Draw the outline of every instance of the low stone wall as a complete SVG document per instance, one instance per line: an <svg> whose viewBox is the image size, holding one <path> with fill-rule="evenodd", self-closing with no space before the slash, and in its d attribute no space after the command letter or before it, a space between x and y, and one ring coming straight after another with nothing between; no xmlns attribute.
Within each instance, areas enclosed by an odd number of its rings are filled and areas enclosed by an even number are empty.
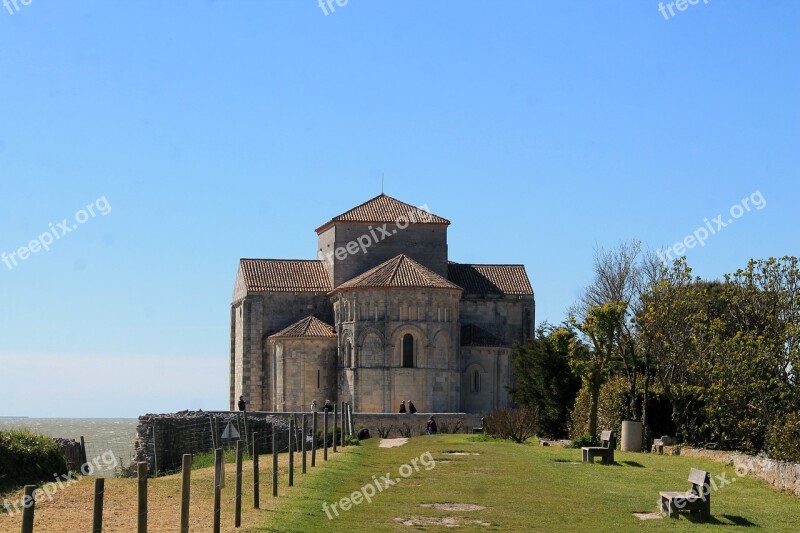
<svg viewBox="0 0 800 533"><path fill-rule="evenodd" d="M786 491L800 497L800 464L788 463L767 458L722 451L692 448L685 446L664 446L664 455L680 455L686 457L693 457L712 460L732 466L739 472L746 472L750 475L763 480L776 489Z"/></svg>
<svg viewBox="0 0 800 533"><path fill-rule="evenodd" d="M389 413L353 413L355 427L366 427L372 437L377 438L381 435L379 430L386 431L386 437L416 436L425 434L429 417L433 416L440 433L472 433L473 428L481 427L481 415L477 414L453 413L419 413L411 414Z"/></svg>
<svg viewBox="0 0 800 533"><path fill-rule="evenodd" d="M243 413L223 411L206 412L202 411L185 411L172 414L149 414L139 417L134 454L134 462L148 462L150 472L164 473L178 470L181 466L183 454L192 454L208 452L213 449L211 416L217 417L217 427L221 437L229 423L240 435L241 440L245 440L245 427ZM259 453L271 453L271 435L273 423L279 432L276 438L276 446L280 452L288 448L288 420L286 415L267 413L247 413L247 428L250 434L258 432L257 444ZM223 446L235 445L236 438L219 440Z"/></svg>
<svg viewBox="0 0 800 533"><path fill-rule="evenodd" d="M217 427L221 437L229 423L240 435L241 440L245 440L244 413L224 411L185 411L171 414L149 414L139 417L133 462L148 462L150 472L164 473L177 471L181 467L182 455L208 452L212 450L212 432L211 417L217 417ZM353 413L355 430L361 427L368 428L372 437L378 438L383 430L387 437L416 436L425 434L428 418L433 415L440 433L471 433L474 427L481 427L481 415L458 413L419 413L413 414L387 413ZM271 453L271 435L273 423L279 431L276 441L278 451L285 451L288 446L288 419L295 416L300 427L303 414L307 415L307 433L311 431L311 413L288 412L284 413L260 412L247 412L247 428L250 433L258 432L258 453ZM323 431L323 413L319 411L317 419L318 435ZM235 438L220 441L224 445L235 446ZM329 413L329 432L334 427L333 414ZM337 418L341 425L341 412Z"/></svg>

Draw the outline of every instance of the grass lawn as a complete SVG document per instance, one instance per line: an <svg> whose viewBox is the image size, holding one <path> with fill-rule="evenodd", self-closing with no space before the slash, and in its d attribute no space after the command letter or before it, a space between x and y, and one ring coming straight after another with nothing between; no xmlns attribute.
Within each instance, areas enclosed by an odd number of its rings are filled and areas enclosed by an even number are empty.
<svg viewBox="0 0 800 533"><path fill-rule="evenodd" d="M588 531L740 531L744 526L771 532L797 532L800 528L800 498L776 492L759 480L738 477L733 469L718 463L688 458L616 452L616 465L580 464L581 450L542 447L535 444L520 445L501 441L478 442L466 434L414 437L404 447L378 448L379 439L372 439L336 455L338 459L302 478L301 488L279 501L259 530L287 532L331 531L399 531L455 529L459 531ZM635 512L649 513L656 512L659 490L688 490L687 479L691 465L735 481L712 493L712 523L694 523L694 515L675 520L662 519L642 521L631 514ZM429 452L437 463L428 470L420 465L419 470L372 497L372 503L363 502L328 519L322 508L324 502L331 504L389 473L393 479L400 478L400 467ZM476 504L486 509L467 511L444 510L420 506L424 504ZM456 456L446 452L466 452Z"/></svg>

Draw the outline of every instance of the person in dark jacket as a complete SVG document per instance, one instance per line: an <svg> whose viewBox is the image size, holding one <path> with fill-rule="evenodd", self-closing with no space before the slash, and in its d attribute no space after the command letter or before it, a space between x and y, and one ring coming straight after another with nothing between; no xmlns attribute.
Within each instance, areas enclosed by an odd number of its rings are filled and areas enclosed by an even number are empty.
<svg viewBox="0 0 800 533"><path fill-rule="evenodd" d="M329 399L326 399L326 400L323 407L323 411L326 412L333 411L333 405Z"/></svg>
<svg viewBox="0 0 800 533"><path fill-rule="evenodd" d="M407 412L406 407L406 406L404 399L401 403L399 411L399 413L403 413L403 414Z"/></svg>
<svg viewBox="0 0 800 533"><path fill-rule="evenodd" d="M246 403L242 395L241 397L240 395L238 403L238 407L239 411L245 411L246 407Z"/></svg>
<svg viewBox="0 0 800 533"><path fill-rule="evenodd" d="M411 414L413 414L417 412L417 410L413 403L409 399L408 404L408 412Z"/></svg>
<svg viewBox="0 0 800 533"><path fill-rule="evenodd" d="M432 435L437 434L437 425L432 415L428 420L427 425L427 434Z"/></svg>

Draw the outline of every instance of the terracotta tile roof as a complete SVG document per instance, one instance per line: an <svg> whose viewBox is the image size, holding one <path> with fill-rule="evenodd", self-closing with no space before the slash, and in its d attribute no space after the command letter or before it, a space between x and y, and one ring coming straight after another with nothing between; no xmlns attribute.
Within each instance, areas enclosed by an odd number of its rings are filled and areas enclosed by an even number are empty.
<svg viewBox="0 0 800 533"><path fill-rule="evenodd" d="M314 260L247 259L240 259L240 267L248 292L276 291L299 292L329 292L332 288L326 269L322 261Z"/></svg>
<svg viewBox="0 0 800 533"><path fill-rule="evenodd" d="M464 289L467 294L495 294L518 295L533 295L533 291L523 265L495 265L461 264L450 262L448 266L448 279Z"/></svg>
<svg viewBox="0 0 800 533"><path fill-rule="evenodd" d="M468 324L461 327L461 346L491 346L506 347L511 345L488 331L478 326L472 324Z"/></svg>
<svg viewBox="0 0 800 533"><path fill-rule="evenodd" d="M309 316L270 336L269 338L284 337L331 337L336 338L334 327L320 320L313 316Z"/></svg>
<svg viewBox="0 0 800 533"><path fill-rule="evenodd" d="M462 289L405 255L401 254L340 285L335 291L343 289L380 287L393 288L436 288L460 290Z"/></svg>
<svg viewBox="0 0 800 533"><path fill-rule="evenodd" d="M449 225L450 221L414 206L400 201L385 194L381 194L341 214L334 217L328 222L319 227L316 231L319 233L333 223L339 221L385 223L395 223L400 216L404 217L412 223L444 224Z"/></svg>

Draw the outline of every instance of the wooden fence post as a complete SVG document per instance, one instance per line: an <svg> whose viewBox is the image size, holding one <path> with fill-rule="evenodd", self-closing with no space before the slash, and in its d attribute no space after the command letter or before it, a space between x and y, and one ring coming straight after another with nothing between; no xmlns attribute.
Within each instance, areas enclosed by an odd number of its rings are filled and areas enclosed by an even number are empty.
<svg viewBox="0 0 800 533"><path fill-rule="evenodd" d="M346 446L344 436L345 438L345 421L346 415L345 406L345 402L341 402L341 426L340 424L341 445L342 447Z"/></svg>
<svg viewBox="0 0 800 533"><path fill-rule="evenodd" d="M336 453L337 451L337 427L338 419L337 402L334 402L333 405L334 409L333 410L333 429L332 427L333 443L332 441L333 452Z"/></svg>
<svg viewBox="0 0 800 533"><path fill-rule="evenodd" d="M102 533L103 512L104 492L104 483L105 479L101 477L95 478L94 491L94 499L93 518L92 533Z"/></svg>
<svg viewBox="0 0 800 533"><path fill-rule="evenodd" d="M311 461L311 466L315 468L316 462L316 443L317 421L317 412L313 410L312 417L312 438Z"/></svg>
<svg viewBox="0 0 800 533"><path fill-rule="evenodd" d="M273 497L278 497L278 461L276 441L276 431L274 422L271 424L272 428L272 493Z"/></svg>
<svg viewBox="0 0 800 533"><path fill-rule="evenodd" d="M248 421L247 418L247 411L246 408L243 412L243 422L245 433L245 437L246 449L249 456L252 457L251 438L250 438Z"/></svg>
<svg viewBox="0 0 800 533"><path fill-rule="evenodd" d="M182 459L182 478L181 501L181 533L188 533L189 529L190 490L192 459L192 454L183 454Z"/></svg>
<svg viewBox="0 0 800 533"><path fill-rule="evenodd" d="M221 500L222 478L222 474L224 467L223 451L220 447L215 450L215 466L214 489L213 533L220 533L221 525Z"/></svg>
<svg viewBox="0 0 800 533"><path fill-rule="evenodd" d="M33 497L33 492L37 489L37 485L26 485L24 488L24 494L22 502L23 506L23 511L21 533L33 533L35 505L35 500Z"/></svg>
<svg viewBox="0 0 800 533"><path fill-rule="evenodd" d="M307 448L307 438L306 419L306 415L304 412L302 415L302 431L301 429L302 447L301 472L305 475L307 472L307 458L306 454Z"/></svg>
<svg viewBox="0 0 800 533"><path fill-rule="evenodd" d="M348 404L349 420L350 428L350 432L351 436L356 436L355 433L355 426L353 418L353 408L352 404Z"/></svg>
<svg viewBox="0 0 800 533"><path fill-rule="evenodd" d="M153 443L153 449L154 471L154 477L158 477L157 449L156 430L156 420L154 419L152 423Z"/></svg>
<svg viewBox="0 0 800 533"><path fill-rule="evenodd" d="M214 436L214 431L213 416L209 414L210 431L211 437L212 450L216 450L216 444Z"/></svg>
<svg viewBox="0 0 800 533"><path fill-rule="evenodd" d="M235 528L241 527L242 488L242 462L244 449L246 446L246 442L241 439L237 440L236 453L236 472L235 495Z"/></svg>
<svg viewBox="0 0 800 533"><path fill-rule="evenodd" d="M294 432L293 417L289 419L289 444L288 448L289 456L289 461L288 486L291 487L293 486L294 476L294 447L293 440L296 440L296 436L293 436Z"/></svg>
<svg viewBox="0 0 800 533"><path fill-rule="evenodd" d="M80 441L81 445L80 452L80 456L81 468L88 462L86 451L85 441L83 436L80 436Z"/></svg>
<svg viewBox="0 0 800 533"><path fill-rule="evenodd" d="M258 438L258 432L253 432L251 441L253 453L252 455L253 459L253 492L254 508L259 510L260 504L260 496L259 491L260 487L259 474L259 461Z"/></svg>
<svg viewBox="0 0 800 533"><path fill-rule="evenodd" d="M138 502L137 525L137 529L138 533L147 533L147 516L148 512L147 497L147 486L148 464L147 462L139 462L137 465L138 491Z"/></svg>
<svg viewBox="0 0 800 533"><path fill-rule="evenodd" d="M327 440L328 433L327 428L328 430L328 410L323 409L323 460L326 461L328 460L328 438Z"/></svg>

